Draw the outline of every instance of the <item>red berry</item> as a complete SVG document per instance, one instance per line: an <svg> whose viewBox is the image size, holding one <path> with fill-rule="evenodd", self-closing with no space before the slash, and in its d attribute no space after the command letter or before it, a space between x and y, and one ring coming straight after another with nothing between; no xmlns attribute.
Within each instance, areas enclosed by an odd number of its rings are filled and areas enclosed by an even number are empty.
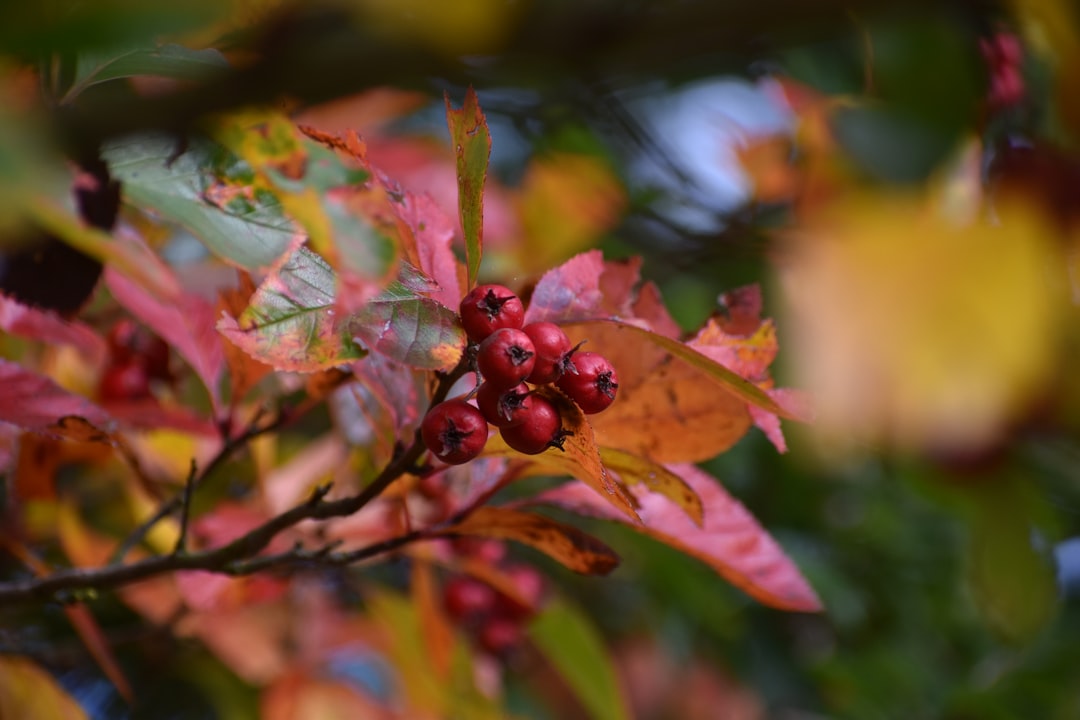
<svg viewBox="0 0 1080 720"><path fill-rule="evenodd" d="M480 628L477 638L479 645L491 655L504 655L520 643L523 635L521 625L517 622L508 618L492 617Z"/></svg>
<svg viewBox="0 0 1080 720"><path fill-rule="evenodd" d="M601 354L590 352L575 353L572 360L575 372L567 372L557 382L558 387L572 399L585 414L594 414L602 411L611 405L615 398L618 387L618 380L616 372L609 362Z"/></svg>
<svg viewBox="0 0 1080 720"><path fill-rule="evenodd" d="M500 433L507 445L521 453L531 455L538 454L550 447L557 447L561 449L565 439L570 433L562 429L561 417L555 405L542 396L534 395L530 408L521 424L501 429Z"/></svg>
<svg viewBox="0 0 1080 720"><path fill-rule="evenodd" d="M520 300L514 293L503 285L477 285L461 302L459 310L462 324L470 340L477 343L481 342L498 329L505 328L521 329L523 323L524 308Z"/></svg>
<svg viewBox="0 0 1080 720"><path fill-rule="evenodd" d="M563 330L553 323L547 322L537 322L526 325L522 329L533 342L536 354L535 366L526 380L535 384L542 384L554 382L566 371L572 349L570 341Z"/></svg>
<svg viewBox="0 0 1080 720"><path fill-rule="evenodd" d="M99 387L99 396L103 402L119 402L135 400L149 397L151 393L148 374L144 366L135 360L130 360L109 365L102 376Z"/></svg>
<svg viewBox="0 0 1080 720"><path fill-rule="evenodd" d="M483 450L488 434L487 423L478 409L461 400L450 400L438 404L430 409L421 424L421 435L428 449L439 459L448 464L462 464L474 458Z"/></svg>
<svg viewBox="0 0 1080 720"><path fill-rule="evenodd" d="M479 408L489 423L499 428L512 426L520 423L524 420L532 401L531 391L527 385L522 383L507 390L501 389L489 382L484 382L478 388L476 398Z"/></svg>
<svg viewBox="0 0 1080 720"><path fill-rule="evenodd" d="M535 614L540 604L544 590L544 581L542 575L535 569L526 565L513 565L505 568L504 573L512 581L517 592L516 597L512 597L501 592L497 593L495 605L495 613L500 616L516 620L526 620Z"/></svg>
<svg viewBox="0 0 1080 720"><path fill-rule="evenodd" d="M496 331L481 343L477 358L477 367L487 382L497 388L508 389L521 383L532 371L535 363L535 351L531 339L521 329L503 328Z"/></svg>
<svg viewBox="0 0 1080 720"><path fill-rule="evenodd" d="M456 619L463 619L488 613L494 606L496 601L496 592L491 586L469 577L455 577L445 585L443 597L444 605L448 613Z"/></svg>

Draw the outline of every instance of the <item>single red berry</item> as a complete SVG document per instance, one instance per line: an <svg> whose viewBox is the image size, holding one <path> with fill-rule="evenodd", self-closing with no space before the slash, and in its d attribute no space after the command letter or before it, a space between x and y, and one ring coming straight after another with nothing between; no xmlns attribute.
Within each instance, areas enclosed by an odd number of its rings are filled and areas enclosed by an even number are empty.
<svg viewBox="0 0 1080 720"><path fill-rule="evenodd" d="M588 352L578 352L573 357L573 365L577 371L564 374L557 382L558 387L572 399L585 414L594 414L602 411L611 405L615 398L618 387L618 380L616 372L608 360L598 353Z"/></svg>
<svg viewBox="0 0 1080 720"><path fill-rule="evenodd" d="M526 620L535 614L541 602L544 591L544 578L535 568L525 565L512 565L505 568L504 573L512 582L516 591L516 596L512 597L501 592L496 593L495 614L512 619L521 621Z"/></svg>
<svg viewBox="0 0 1080 720"><path fill-rule="evenodd" d="M543 384L554 382L566 372L572 350L570 340L560 327L551 322L534 322L521 328L533 342L536 354L536 360L533 370L527 378L530 383Z"/></svg>
<svg viewBox="0 0 1080 720"><path fill-rule="evenodd" d="M535 364L535 350L531 340L521 329L503 328L496 331L481 343L477 357L477 367L488 383L497 388L508 389L518 385L530 374Z"/></svg>
<svg viewBox="0 0 1080 720"><path fill-rule="evenodd" d="M523 633L520 623L508 618L492 617L485 622L479 630L477 637L478 643L484 650L493 655L505 655L522 641Z"/></svg>
<svg viewBox="0 0 1080 720"><path fill-rule="evenodd" d="M514 293L504 286L490 284L477 286L461 301L459 309L462 324L471 342L480 343L498 329L505 328L521 329L523 323L524 307L520 300Z"/></svg>
<svg viewBox="0 0 1080 720"><path fill-rule="evenodd" d="M430 409L421 424L421 435L428 449L439 459L448 464L461 464L473 459L483 450L488 434L487 423L478 409L462 400L450 400L438 404Z"/></svg>
<svg viewBox="0 0 1080 720"><path fill-rule="evenodd" d="M133 359L109 365L102 376L99 387L99 396L103 402L121 402L135 400L149 397L151 393L149 378L145 366Z"/></svg>
<svg viewBox="0 0 1080 720"><path fill-rule="evenodd" d="M476 398L479 408L489 423L499 428L512 426L523 422L530 406L532 401L531 391L526 384L521 383L507 390L501 389L489 382L484 382L478 388Z"/></svg>
<svg viewBox="0 0 1080 720"><path fill-rule="evenodd" d="M450 580L444 587L443 600L447 612L454 618L460 620L485 614L492 610L496 601L496 592L491 586L470 577L459 576Z"/></svg>
<svg viewBox="0 0 1080 720"><path fill-rule="evenodd" d="M500 433L507 445L521 453L531 455L538 454L550 447L557 447L561 450L565 438L573 434L563 429L560 415L554 404L542 396L534 395L528 412L523 422L514 426L500 429Z"/></svg>

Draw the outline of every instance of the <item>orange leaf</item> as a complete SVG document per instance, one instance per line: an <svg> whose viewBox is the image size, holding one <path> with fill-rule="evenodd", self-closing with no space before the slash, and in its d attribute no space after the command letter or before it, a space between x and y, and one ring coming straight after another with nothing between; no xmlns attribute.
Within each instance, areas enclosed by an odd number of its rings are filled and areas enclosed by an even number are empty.
<svg viewBox="0 0 1080 720"><path fill-rule="evenodd" d="M578 573L593 575L606 575L620 563L617 555L603 543L575 527L561 523L541 515L503 507L483 506L473 511L466 519L446 529L440 534L478 536L512 540L528 545L544 553ZM600 499L596 497L595 502L605 508L609 514L614 514Z"/></svg>
<svg viewBox="0 0 1080 720"><path fill-rule="evenodd" d="M699 495L704 505L704 526L696 527L685 513L666 498L635 487L645 525L631 527L703 561L734 585L764 604L787 610L810 612L820 611L822 607L816 594L781 547L743 506L729 495L716 480L695 466L686 464L672 467ZM537 499L580 514L625 522L582 485L571 483L543 493Z"/></svg>

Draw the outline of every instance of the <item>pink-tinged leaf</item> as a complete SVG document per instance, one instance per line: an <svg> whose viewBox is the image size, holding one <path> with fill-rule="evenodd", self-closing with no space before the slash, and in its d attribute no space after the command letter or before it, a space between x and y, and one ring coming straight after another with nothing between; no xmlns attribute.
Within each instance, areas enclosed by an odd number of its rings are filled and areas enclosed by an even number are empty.
<svg viewBox="0 0 1080 720"><path fill-rule="evenodd" d="M637 530L703 561L734 585L764 604L781 609L808 612L819 612L822 607L817 595L785 552L743 505L729 495L716 480L695 466L684 464L668 468L684 479L702 500L705 513L703 527L695 526L683 510L664 497L650 492L640 485L632 489L639 501L644 525L630 525ZM584 515L625 522L623 518L581 483L570 483L542 493L535 499Z"/></svg>
<svg viewBox="0 0 1080 720"><path fill-rule="evenodd" d="M580 254L544 274L535 286L525 316L525 323L545 321L559 323L593 319L605 313L599 309L604 297L600 289L600 278L604 271L604 263L601 251L593 250Z"/></svg>
<svg viewBox="0 0 1080 720"><path fill-rule="evenodd" d="M106 412L85 398L63 389L50 379L32 372L15 363L0 359L0 422L7 422L29 430L46 431L62 417L72 415L79 416L98 426L107 426L111 420Z"/></svg>
<svg viewBox="0 0 1080 720"><path fill-rule="evenodd" d="M693 489L679 476L669 470L663 465L618 449L601 447L600 454L603 464L608 471L616 473L626 486L641 483L652 492L666 497L673 503L681 507L690 519L700 527L703 523L704 511L701 499Z"/></svg>
<svg viewBox="0 0 1080 720"><path fill-rule="evenodd" d="M335 311L335 277L328 264L316 254L301 247L278 271L267 278L256 291L244 312L237 318L226 315L218 322L217 329L236 345L255 358L279 370L311 372L332 367L363 357L363 352L355 344L345 322Z"/></svg>
<svg viewBox="0 0 1080 720"><path fill-rule="evenodd" d="M503 507L483 506L473 511L463 520L445 529L439 534L473 536L512 540L525 544L548 555L573 571L589 575L606 575L616 568L620 559L611 549L597 539L575 527L558 522L542 515Z"/></svg>
<svg viewBox="0 0 1080 720"><path fill-rule="evenodd" d="M485 117L482 113L475 90L471 87L467 90L462 109L453 110L448 93L445 97L446 114L452 142L455 150L460 217L465 239L467 274L467 288L474 287L482 258L484 187L486 180L491 147L491 138Z"/></svg>
<svg viewBox="0 0 1080 720"><path fill-rule="evenodd" d="M221 408L220 384L225 365L225 357L221 338L215 327L215 308L201 297L185 293L168 303L162 302L113 268L107 267L105 271L105 282L117 302L169 344L187 361L209 392L215 411Z"/></svg>
<svg viewBox="0 0 1080 720"><path fill-rule="evenodd" d="M710 318L698 333L686 343L690 347L752 382L759 382L768 377L768 368L776 357L778 350L778 343L775 326L772 321L768 319L761 323L747 336L730 335L721 327L722 321L717 318Z"/></svg>
<svg viewBox="0 0 1080 720"><path fill-rule="evenodd" d="M170 429L185 433L207 437L219 436L219 427L210 419L197 414L189 408L179 405L164 405L155 398L103 403L103 407L115 420L127 426L149 430Z"/></svg>
<svg viewBox="0 0 1080 720"><path fill-rule="evenodd" d="M449 308L456 309L463 295L459 270L461 265L452 249L454 234L453 222L428 194L418 195L406 192L397 206L400 217L407 223L414 236L417 266L435 282L435 286L426 292L429 296Z"/></svg>
<svg viewBox="0 0 1080 720"><path fill-rule="evenodd" d="M0 329L10 334L40 341L50 344L72 345L94 363L98 363L104 358L106 347L104 340L88 326L77 321L67 321L54 313L26 306L5 296L0 296Z"/></svg>
<svg viewBox="0 0 1080 720"><path fill-rule="evenodd" d="M806 392L790 388L767 388L766 393L779 405L787 409L791 414L808 422L812 421L814 413L810 396ZM779 417L760 408L750 405L749 409L754 425L763 431L766 436L779 452L786 453L788 448L781 427Z"/></svg>
<svg viewBox="0 0 1080 720"><path fill-rule="evenodd" d="M460 359L467 342L456 313L433 299L418 295L400 283L395 283L351 318L349 328L354 336L370 350L414 368L436 370L452 368Z"/></svg>

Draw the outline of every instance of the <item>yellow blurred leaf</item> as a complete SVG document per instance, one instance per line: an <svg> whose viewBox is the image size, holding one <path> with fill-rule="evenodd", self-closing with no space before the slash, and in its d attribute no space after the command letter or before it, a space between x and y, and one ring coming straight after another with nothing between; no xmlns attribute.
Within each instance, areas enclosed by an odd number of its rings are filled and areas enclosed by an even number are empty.
<svg viewBox="0 0 1080 720"><path fill-rule="evenodd" d="M598 158L576 154L562 153L540 158L529 165L520 190L519 210L526 240L518 248L518 271L543 272L595 243L597 237L615 225L626 204L625 192L614 173Z"/></svg>
<svg viewBox="0 0 1080 720"><path fill-rule="evenodd" d="M0 656L0 718L15 720L84 720L88 717L81 707L62 688L50 675L29 660L12 656Z"/></svg>
<svg viewBox="0 0 1080 720"><path fill-rule="evenodd" d="M899 448L969 449L992 440L1044 387L1055 362L1064 279L1053 279L1063 262L1048 230L1030 209L1016 204L995 208L995 218L960 225L920 199L880 194L846 198L820 211L792 236L792 257L786 277L790 329L795 339L791 356L801 377L799 384L814 393L818 408L817 428L830 440L879 443Z"/></svg>

